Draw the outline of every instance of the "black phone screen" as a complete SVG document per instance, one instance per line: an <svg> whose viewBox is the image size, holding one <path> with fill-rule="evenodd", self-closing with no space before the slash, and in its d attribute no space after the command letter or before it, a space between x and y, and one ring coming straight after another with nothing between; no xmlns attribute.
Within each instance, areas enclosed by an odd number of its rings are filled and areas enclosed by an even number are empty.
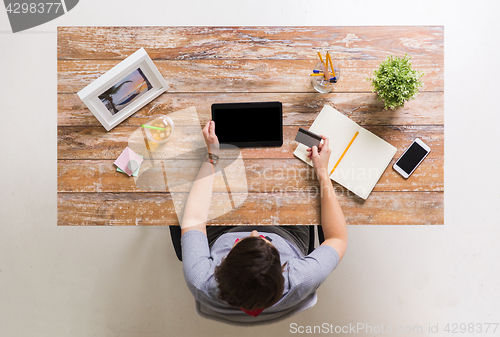
<svg viewBox="0 0 500 337"><path fill-rule="evenodd" d="M410 174L426 155L428 152L417 143L415 141L404 154L397 162L396 165L398 166L408 174Z"/></svg>

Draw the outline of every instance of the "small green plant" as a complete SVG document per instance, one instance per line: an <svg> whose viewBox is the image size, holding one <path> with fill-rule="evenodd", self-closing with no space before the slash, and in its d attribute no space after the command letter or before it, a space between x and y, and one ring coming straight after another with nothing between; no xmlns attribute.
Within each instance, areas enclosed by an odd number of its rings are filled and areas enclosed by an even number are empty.
<svg viewBox="0 0 500 337"><path fill-rule="evenodd" d="M405 101L413 99L422 85L420 79L425 73L412 69L411 62L411 57L406 54L403 58L391 55L384 61L380 64L378 69L373 72L375 78L367 78L373 87L372 92L377 92L379 99L384 101L385 109L395 109L404 106Z"/></svg>

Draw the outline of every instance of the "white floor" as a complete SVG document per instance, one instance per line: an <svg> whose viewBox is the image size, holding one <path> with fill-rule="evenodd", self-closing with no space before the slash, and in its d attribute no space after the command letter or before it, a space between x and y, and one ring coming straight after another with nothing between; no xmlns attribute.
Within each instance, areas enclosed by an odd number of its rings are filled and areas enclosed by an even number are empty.
<svg viewBox="0 0 500 337"><path fill-rule="evenodd" d="M117 1L82 0L71 12L51 22L25 32L12 34L5 11L0 9L0 275L0 336L82 336L253 336L257 333L266 336L294 335L308 326L355 326L358 336L446 336L446 323L484 324L471 326L478 336L498 336L500 330L485 332L487 323L500 323L500 257L500 157L498 131L500 124L499 102L500 6L498 1L315 1L284 0L229 1ZM235 328L200 319L194 313L193 300L184 283L181 266L173 254L167 228L56 228L56 110L56 25L408 25L445 25L445 157L445 225L433 227L397 226L349 226L350 241L347 256L319 290L319 302L314 308L283 323L259 328ZM440 330L430 334L429 327Z"/></svg>

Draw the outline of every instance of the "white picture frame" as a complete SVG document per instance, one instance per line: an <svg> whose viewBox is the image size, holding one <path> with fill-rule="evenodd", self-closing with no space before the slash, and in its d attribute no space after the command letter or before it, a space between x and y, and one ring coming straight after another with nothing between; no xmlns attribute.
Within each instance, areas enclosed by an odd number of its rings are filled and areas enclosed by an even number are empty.
<svg viewBox="0 0 500 337"><path fill-rule="evenodd" d="M167 89L167 84L147 53L144 48L141 48L108 71L93 82L78 92L80 98L107 131L109 131L143 107L145 105L157 97Z"/></svg>

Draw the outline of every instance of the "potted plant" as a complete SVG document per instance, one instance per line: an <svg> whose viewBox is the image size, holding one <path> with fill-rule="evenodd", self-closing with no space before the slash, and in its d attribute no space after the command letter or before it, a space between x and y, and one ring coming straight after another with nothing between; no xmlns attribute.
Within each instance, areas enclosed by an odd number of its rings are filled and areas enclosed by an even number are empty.
<svg viewBox="0 0 500 337"><path fill-rule="evenodd" d="M377 93L379 99L384 100L384 109L395 109L404 106L404 102L414 98L422 84L421 78L425 73L412 69L411 62L411 57L406 54L402 58L392 55L387 57L385 61L381 62L378 69L373 72L374 78L367 78L373 87L372 91Z"/></svg>

